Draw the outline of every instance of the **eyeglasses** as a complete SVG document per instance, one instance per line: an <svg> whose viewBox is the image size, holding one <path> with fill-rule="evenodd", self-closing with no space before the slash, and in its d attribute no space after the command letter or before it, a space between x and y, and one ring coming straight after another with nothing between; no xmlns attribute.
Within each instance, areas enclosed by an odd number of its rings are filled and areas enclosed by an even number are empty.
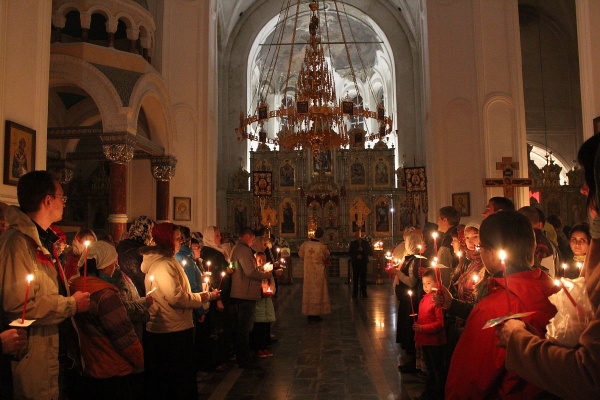
<svg viewBox="0 0 600 400"><path fill-rule="evenodd" d="M49 195L55 198L61 198L62 201L65 205L67 201L67 199L68 197L63 195L59 195L51 194Z"/></svg>

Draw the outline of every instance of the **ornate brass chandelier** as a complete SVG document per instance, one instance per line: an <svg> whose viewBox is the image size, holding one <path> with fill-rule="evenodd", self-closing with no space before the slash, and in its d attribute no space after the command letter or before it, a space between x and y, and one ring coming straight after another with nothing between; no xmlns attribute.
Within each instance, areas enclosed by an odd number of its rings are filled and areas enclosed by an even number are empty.
<svg viewBox="0 0 600 400"><path fill-rule="evenodd" d="M329 0L328 3L334 6L335 19L339 24L342 40L334 44L343 44L348 61L350 73L357 94L353 99L348 95L341 99L337 97L331 58L328 19L323 17L326 38L324 42L321 27L321 13L325 14L327 8L322 0L310 1L309 6L310 10L309 37L300 71L292 71L292 65L301 0L297 0L294 8L290 3L294 0L285 0L278 21L281 31L274 46L274 55L268 68L264 69L261 75L256 102L247 114L240 112L240 126L235 130L239 140L251 140L260 142L260 146L271 144L277 145L284 149L293 150L308 148L315 152L348 146L351 140L350 135L355 133L350 120L360 118L376 120L377 132L362 131L365 140L372 141L386 138L392 131L392 118L386 115L383 100L377 106L375 112L363 107L357 100L361 98L337 0ZM271 82L273 78L281 47L291 45L287 71L284 80L286 88L281 106L271 111L266 100L273 86ZM285 21L289 18L293 18L292 43L282 43ZM278 131L275 137L270 138L265 127L272 118L277 120ZM295 15L289 16L289 11L295 8ZM361 61L359 47L354 45ZM349 22L350 36L354 36Z"/></svg>

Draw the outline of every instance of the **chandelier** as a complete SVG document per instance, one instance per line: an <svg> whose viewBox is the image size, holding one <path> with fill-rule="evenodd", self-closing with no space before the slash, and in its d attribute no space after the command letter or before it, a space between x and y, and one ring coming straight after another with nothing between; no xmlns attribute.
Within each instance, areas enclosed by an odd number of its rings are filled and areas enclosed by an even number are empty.
<svg viewBox="0 0 600 400"><path fill-rule="evenodd" d="M351 26L348 21L349 32L345 32L337 0L328 1L335 7L333 20L338 22L342 40L334 43L329 39L330 28L326 13L327 8L323 1L310 1L309 37L300 71L292 71L292 65L301 0L296 0L295 15L289 16L292 0L285 0L277 23L281 30L274 45L274 54L268 67L263 69L259 83L256 103L251 105L252 109L246 114L240 112L240 126L235 130L239 141L246 140L258 141L262 147L266 144L276 145L289 150L312 149L313 153L348 146L357 128L352 129L352 119L362 118L377 121L377 132L362 131L366 141L384 140L392 132L392 118L386 115L382 99L373 111L358 103L361 98L346 36L349 34L363 66L359 48L353 34ZM344 44L351 78L356 92L354 99L347 95L339 100L336 93L333 69L331 65L331 44ZM281 46L291 46L286 75L278 77L285 82L285 91L281 107L271 110L266 100L272 89L271 81L276 74L275 71ZM287 18L293 18L292 43L282 43ZM278 132L270 138L265 127L271 119L277 120ZM325 29L325 42L321 30L322 24ZM321 13L325 16L321 23ZM295 86L290 85L295 79Z"/></svg>

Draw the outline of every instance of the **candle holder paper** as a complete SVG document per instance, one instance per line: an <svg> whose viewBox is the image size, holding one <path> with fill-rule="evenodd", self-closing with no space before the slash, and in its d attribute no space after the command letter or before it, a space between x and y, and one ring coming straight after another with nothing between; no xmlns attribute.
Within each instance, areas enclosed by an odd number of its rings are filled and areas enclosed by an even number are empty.
<svg viewBox="0 0 600 400"><path fill-rule="evenodd" d="M517 319L526 317L535 313L535 311L531 311L533 312L526 312L514 314L510 314L505 316L500 317L491 319L488 321L486 323L482 328L482 330L485 329L490 328L502 323L507 320L512 319Z"/></svg>
<svg viewBox="0 0 600 400"><path fill-rule="evenodd" d="M29 320L25 319L23 323L21 323L21 318L17 318L19 319L16 319L9 324L9 326L16 328L26 328L30 326L36 320Z"/></svg>

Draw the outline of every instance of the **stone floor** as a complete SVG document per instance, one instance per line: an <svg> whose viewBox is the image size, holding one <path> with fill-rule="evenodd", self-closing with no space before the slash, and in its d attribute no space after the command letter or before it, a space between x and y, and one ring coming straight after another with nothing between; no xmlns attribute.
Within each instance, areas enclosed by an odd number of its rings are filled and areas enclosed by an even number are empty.
<svg viewBox="0 0 600 400"><path fill-rule="evenodd" d="M399 349L395 341L396 304L389 281L382 285L369 285L367 298L352 299L344 279L330 279L329 287L333 314L324 317L322 322L309 322L301 313L302 285L301 280L295 280L293 285L281 286L275 302L277 321L271 330L279 340L271 346L274 357L257 360L263 370L242 370L233 364L229 372L214 372L199 379L200 399L413 399L420 395L425 386L412 375L401 376L397 369Z"/></svg>

